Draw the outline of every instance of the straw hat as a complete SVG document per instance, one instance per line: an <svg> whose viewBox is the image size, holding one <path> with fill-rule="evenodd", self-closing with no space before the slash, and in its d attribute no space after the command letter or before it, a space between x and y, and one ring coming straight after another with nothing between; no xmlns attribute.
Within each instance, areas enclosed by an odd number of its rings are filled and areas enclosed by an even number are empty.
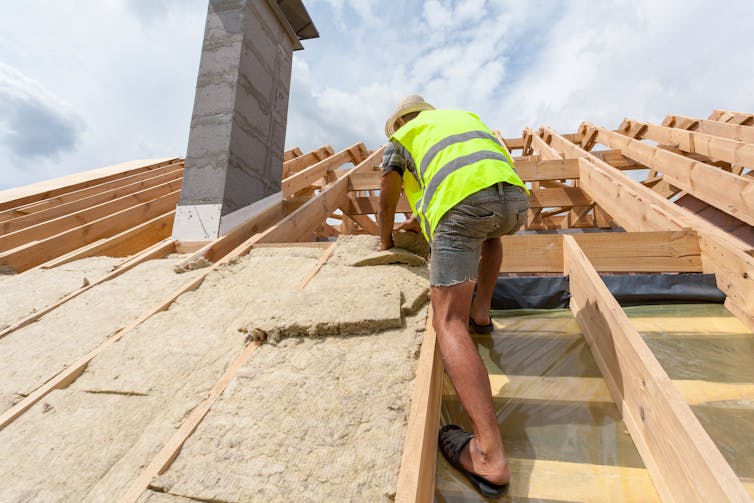
<svg viewBox="0 0 754 503"><path fill-rule="evenodd" d="M397 119L407 114L414 112L418 112L435 109L435 107L428 103L419 95L409 95L400 100L395 108L388 118L385 127L385 133L388 138L392 136L396 131L395 126Z"/></svg>

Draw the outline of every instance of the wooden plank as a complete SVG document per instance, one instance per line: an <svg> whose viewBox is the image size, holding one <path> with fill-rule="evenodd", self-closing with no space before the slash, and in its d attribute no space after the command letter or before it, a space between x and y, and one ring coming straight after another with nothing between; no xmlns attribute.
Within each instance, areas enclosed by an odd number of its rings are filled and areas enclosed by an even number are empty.
<svg viewBox="0 0 754 503"><path fill-rule="evenodd" d="M93 170L74 174L59 178L44 181L17 188L0 191L0 210L4 210L43 200L82 189L95 186L130 175L152 170L182 161L180 158L164 158L160 159L139 160L122 163Z"/></svg>
<svg viewBox="0 0 754 503"><path fill-rule="evenodd" d="M99 204L118 199L161 184L181 179L183 174L182 166L172 167L164 173L148 177L142 180L127 184L120 187L102 191L93 195L65 203L55 205L51 203L47 209L42 209L10 219L0 223L0 235L5 234L85 209L91 208ZM150 171L137 176L154 173ZM53 201L51 198L43 202Z"/></svg>
<svg viewBox="0 0 754 503"><path fill-rule="evenodd" d="M528 138L531 138L531 147L534 153L538 155L543 160L561 160L562 156L533 131L527 127L523 133L524 137L529 141Z"/></svg>
<svg viewBox="0 0 754 503"><path fill-rule="evenodd" d="M687 229L682 231L582 233L572 235L599 272L701 272L702 268L698 238L695 232ZM500 272L542 272L563 273L562 246L563 235L553 234L519 234L501 237L504 251Z"/></svg>
<svg viewBox="0 0 754 503"><path fill-rule="evenodd" d="M679 115L667 115L662 124L663 126L687 129L710 135L729 139L747 143L754 143L754 126L744 126L740 125L690 117Z"/></svg>
<svg viewBox="0 0 754 503"><path fill-rule="evenodd" d="M40 309L0 331L0 339L16 330L32 323L61 305L99 284L119 276L139 264L150 259L160 258L174 251L175 247L174 243L171 239L167 239L136 255L112 271L100 278L93 281L76 291L72 292L61 299L41 309Z"/></svg>
<svg viewBox="0 0 754 503"><path fill-rule="evenodd" d="M565 206L590 206L594 201L585 194L581 188L571 187L566 188L553 188L534 190L530 190L529 204L530 208L547 208Z"/></svg>
<svg viewBox="0 0 754 503"><path fill-rule="evenodd" d="M709 118L711 120L741 125L745 125L749 126L754 125L754 114L716 109L712 113Z"/></svg>
<svg viewBox="0 0 754 503"><path fill-rule="evenodd" d="M251 341L242 351L235 360L231 362L225 372L209 391L209 396L192 410L186 419L130 486L120 501L124 503L135 503L146 489L151 481L157 476L166 471L178 455L183 445L209 411L211 407L222 394L228 385L235 377L239 369L245 365L261 343Z"/></svg>
<svg viewBox="0 0 754 503"><path fill-rule="evenodd" d="M574 162L574 159L553 160L537 161L533 158L528 160L515 160L515 170L520 178L525 182L571 179L577 179L579 175L578 163Z"/></svg>
<svg viewBox="0 0 754 503"><path fill-rule="evenodd" d="M106 216L86 224L55 235L45 239L27 244L0 254L0 269L5 269L17 272L22 272L32 267L39 265L70 251L103 238L111 236L121 231L140 224L149 219L175 209L180 191L175 191L157 199L134 206Z"/></svg>
<svg viewBox="0 0 754 503"><path fill-rule="evenodd" d="M357 143L305 169L286 178L282 182L281 187L284 199L294 196L299 191L308 187L316 181L326 176L327 172L334 170L346 163L350 162L356 164L361 160L366 149L362 143Z"/></svg>
<svg viewBox="0 0 754 503"><path fill-rule="evenodd" d="M619 128L623 132L638 125L644 127L644 131L641 137L661 143L674 145L683 152L698 154L712 159L721 160L731 164L754 167L754 142L748 143L731 139L718 137L700 132L662 126L630 119L625 119Z"/></svg>
<svg viewBox="0 0 754 503"><path fill-rule="evenodd" d="M552 137L552 145L568 157L579 158L582 188L621 226L628 231L676 230L692 228L699 234L704 272L715 273L718 287L722 290L748 314L754 314L754 250L746 243L734 237L699 217L665 199L567 140L553 131L548 130Z"/></svg>
<svg viewBox="0 0 754 503"><path fill-rule="evenodd" d="M302 280L299 285L299 290L303 290L324 265L332 254L335 248L336 244L334 241L330 246L326 249L321 257L312 269Z"/></svg>
<svg viewBox="0 0 754 503"><path fill-rule="evenodd" d="M642 142L608 130L585 123L582 127L595 128L598 132L598 141L613 148L619 148L625 155L654 169L663 173L665 179L674 185L704 201L754 226L754 180L723 171L718 168Z"/></svg>
<svg viewBox="0 0 754 503"><path fill-rule="evenodd" d="M586 339L631 435L663 501L695 502L726 501L747 502L751 500L742 484L698 421L646 344L600 278L572 236L564 236L564 262L571 289L571 309Z"/></svg>
<svg viewBox="0 0 754 503"><path fill-rule="evenodd" d="M284 162L283 167L282 180L324 159L333 155L334 151L330 145L325 145L306 154Z"/></svg>
<svg viewBox="0 0 754 503"><path fill-rule="evenodd" d="M443 367L432 322L432 314L430 310L417 364L411 403L406 430L406 434L398 477L395 501L401 503L417 502L428 503L434 501L434 492L437 450L437 441L442 393Z"/></svg>
<svg viewBox="0 0 754 503"><path fill-rule="evenodd" d="M170 237L175 214L175 209L138 225L137 225L108 238L104 238L51 261L40 266L44 268L53 268L75 260L89 257L98 256L125 257L139 252L152 245Z"/></svg>
<svg viewBox="0 0 754 503"><path fill-rule="evenodd" d="M180 190L183 179L176 179L148 188L65 215L0 236L0 251L6 251L34 241L39 241L102 218L115 213L159 198L166 195Z"/></svg>
<svg viewBox="0 0 754 503"><path fill-rule="evenodd" d="M293 148L285 151L283 157L283 161L286 162L303 155L303 153L299 147L295 147Z"/></svg>

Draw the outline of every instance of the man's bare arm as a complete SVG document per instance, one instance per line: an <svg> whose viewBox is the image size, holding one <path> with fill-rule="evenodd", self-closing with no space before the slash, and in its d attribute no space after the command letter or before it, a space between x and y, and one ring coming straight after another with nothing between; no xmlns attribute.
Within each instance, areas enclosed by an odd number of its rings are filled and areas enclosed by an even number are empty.
<svg viewBox="0 0 754 503"><path fill-rule="evenodd" d="M380 243L379 250L386 250L393 247L394 243L392 237L396 207L401 194L402 186L402 176L393 170L384 175L381 180L381 184L378 219L380 232Z"/></svg>

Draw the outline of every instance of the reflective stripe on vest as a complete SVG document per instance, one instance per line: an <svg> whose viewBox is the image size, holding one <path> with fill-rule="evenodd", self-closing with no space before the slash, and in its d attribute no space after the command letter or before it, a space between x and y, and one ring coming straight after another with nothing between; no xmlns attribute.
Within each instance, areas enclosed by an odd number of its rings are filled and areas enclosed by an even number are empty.
<svg viewBox="0 0 754 503"><path fill-rule="evenodd" d="M524 184L512 169L512 160L507 152L477 116L468 112L455 110L434 110L423 112L399 129L390 139L401 143L412 157L417 173L404 174L404 190L419 221L424 235L430 240L437 224L445 213L467 196L499 182L506 182L526 188Z"/></svg>
<svg viewBox="0 0 754 503"><path fill-rule="evenodd" d="M430 180L423 192L421 199L421 214L425 214L434 195L439 186L449 175L462 168L483 160L499 160L507 163L507 159L504 155L497 152L487 151L478 151L455 159L444 165ZM423 222L425 235L431 236L431 231L429 221L425 218Z"/></svg>

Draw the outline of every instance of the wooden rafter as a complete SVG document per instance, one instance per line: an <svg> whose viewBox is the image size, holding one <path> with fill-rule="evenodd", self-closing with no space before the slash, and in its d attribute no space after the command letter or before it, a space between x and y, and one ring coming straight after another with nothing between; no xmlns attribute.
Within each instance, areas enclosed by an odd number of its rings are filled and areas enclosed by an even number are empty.
<svg viewBox="0 0 754 503"><path fill-rule="evenodd" d="M175 164L115 180L99 186L70 193L13 209L4 213L7 218L0 216L0 234L5 234L85 209L165 183L181 178L183 174L183 164Z"/></svg>
<svg viewBox="0 0 754 503"><path fill-rule="evenodd" d="M754 250L745 243L697 216L679 207L605 163L553 131L547 130L552 138L551 144L566 156L579 159L582 187L620 226L629 231L637 231L694 229L699 235L704 271L715 273L718 286L744 312L750 315L754 312Z"/></svg>
<svg viewBox="0 0 754 503"><path fill-rule="evenodd" d="M81 247L135 226L145 221L174 209L177 203L180 191L176 190L156 199L133 206L114 213L108 214L90 222L64 231L49 237L20 246L4 252L0 254L0 267L17 272L22 272L30 268L41 264Z"/></svg>
<svg viewBox="0 0 754 503"><path fill-rule="evenodd" d="M754 144L716 136L700 132L657 125L626 118L618 129L624 132L639 125L645 126L641 137L655 141L659 143L676 145L682 151L694 154L700 154L711 159L719 159L731 164L754 167Z"/></svg>
<svg viewBox="0 0 754 503"><path fill-rule="evenodd" d="M657 489L664 501L693 502L705 503L712 501L751 501L745 488L694 415L644 341L607 288L573 237L564 236L564 261L569 280L571 295L571 308L592 351L612 396L651 475Z"/></svg>
<svg viewBox="0 0 754 503"><path fill-rule="evenodd" d="M111 166L88 172L79 173L22 187L0 191L0 211L22 207L52 198L60 198L65 200L65 195L85 189L92 189L92 193L100 192L105 187L112 187L109 182L121 179L125 176L131 176L183 162L178 158L169 158L156 162L134 161ZM80 197L80 191L74 197Z"/></svg>
<svg viewBox="0 0 754 503"><path fill-rule="evenodd" d="M736 124L720 122L711 120L694 118L681 115L668 115L662 122L663 126L695 131L709 135L749 143L754 143L754 126L744 126Z"/></svg>
<svg viewBox="0 0 754 503"><path fill-rule="evenodd" d="M585 130L596 129L598 136L598 141L613 148L618 148L627 156L658 171L662 172L665 179L677 187L750 224L754 224L754 180L732 174L709 165L642 142L604 128L585 123L580 127Z"/></svg>

